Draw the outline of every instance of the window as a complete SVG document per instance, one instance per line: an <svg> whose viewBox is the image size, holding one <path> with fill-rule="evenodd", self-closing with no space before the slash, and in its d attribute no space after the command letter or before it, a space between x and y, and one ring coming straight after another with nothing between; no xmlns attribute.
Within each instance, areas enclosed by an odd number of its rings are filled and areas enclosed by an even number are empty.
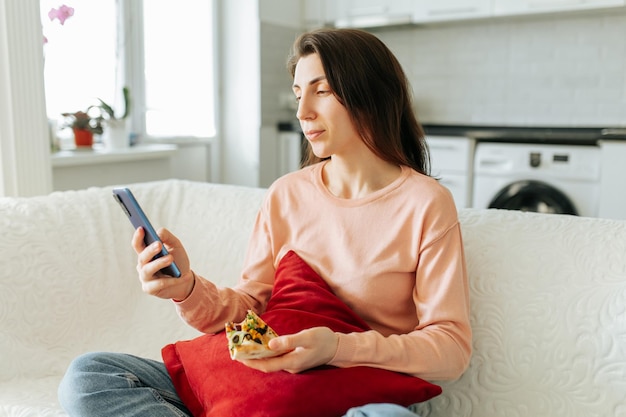
<svg viewBox="0 0 626 417"><path fill-rule="evenodd" d="M63 0L40 0L43 30L48 42L44 45L45 63L44 75L47 111L50 119L59 119L61 113L83 110L101 98L116 109L122 105L122 86L128 85L131 93L133 130L140 135L156 138L189 137L210 137L215 135L215 101L213 47L214 43L213 2L206 0L181 0L173 7L172 3L152 1L104 0L93 1L65 0L65 4L73 9L73 13L59 13Z"/></svg>
<svg viewBox="0 0 626 417"><path fill-rule="evenodd" d="M116 88L124 80L118 80L117 73L116 44L116 0L99 0L95 2L76 1L69 12L64 12L58 0L40 0L42 23L44 36L47 40L44 45L44 76L47 112L50 119L58 119L62 113L84 110L99 97L108 103L113 102ZM49 14L54 17L51 21Z"/></svg>
<svg viewBox="0 0 626 417"><path fill-rule="evenodd" d="M213 32L211 2L206 0L185 0L176 3L176 8L170 2L145 1L143 5L144 29L143 34L146 103L145 121L146 133L150 136L173 136L177 135L209 137L215 135L214 118L213 63L211 51L213 43Z"/></svg>

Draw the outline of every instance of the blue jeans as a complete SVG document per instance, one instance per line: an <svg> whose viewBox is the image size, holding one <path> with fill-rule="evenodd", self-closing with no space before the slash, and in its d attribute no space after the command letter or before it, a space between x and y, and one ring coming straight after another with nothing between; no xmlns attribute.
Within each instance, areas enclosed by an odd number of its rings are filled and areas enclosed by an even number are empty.
<svg viewBox="0 0 626 417"><path fill-rule="evenodd" d="M350 409L343 417L420 417L408 409L394 404L369 404L367 405Z"/></svg>
<svg viewBox="0 0 626 417"><path fill-rule="evenodd" d="M59 401L69 416L84 417L112 416L121 417L191 417L190 413L179 398L163 363L124 354L108 353L88 353L77 358L72 362L60 384L58 392Z"/></svg>
<svg viewBox="0 0 626 417"><path fill-rule="evenodd" d="M61 405L71 417L94 417L105 416L128 417L192 417L190 413L179 398L163 363L126 354L98 352L86 354L78 357L70 365L59 387L58 395ZM402 407L390 404L370 404L365 406L350 409L344 417L416 417L417 415Z"/></svg>

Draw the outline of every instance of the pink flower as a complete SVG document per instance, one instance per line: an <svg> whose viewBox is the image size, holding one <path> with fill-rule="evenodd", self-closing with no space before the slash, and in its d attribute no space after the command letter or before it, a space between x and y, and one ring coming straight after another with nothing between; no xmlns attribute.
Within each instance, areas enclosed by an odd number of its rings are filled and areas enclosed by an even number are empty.
<svg viewBox="0 0 626 417"><path fill-rule="evenodd" d="M65 20L74 15L74 8L67 6L64 4L57 9L52 8L47 15L52 22L55 18L58 19L61 25L64 25Z"/></svg>

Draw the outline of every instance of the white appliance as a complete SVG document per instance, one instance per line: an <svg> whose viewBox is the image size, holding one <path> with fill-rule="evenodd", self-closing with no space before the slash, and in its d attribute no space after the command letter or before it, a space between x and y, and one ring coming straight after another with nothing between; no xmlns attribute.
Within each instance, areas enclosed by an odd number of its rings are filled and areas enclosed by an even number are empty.
<svg viewBox="0 0 626 417"><path fill-rule="evenodd" d="M281 131L278 135L278 156L277 154L278 161L277 168L278 170L277 175L278 177L288 173L299 169L302 156L302 133L295 131Z"/></svg>
<svg viewBox="0 0 626 417"><path fill-rule="evenodd" d="M427 136L426 139L430 152L431 168L431 173L434 177L439 179L440 183L449 189L452 194L457 208L466 208L471 206L472 194L472 170L475 140L470 138L463 137L441 136Z"/></svg>
<svg viewBox="0 0 626 417"><path fill-rule="evenodd" d="M600 141L602 173L601 184L601 195L599 205L599 217L626 220L626 186L624 183L624 178L626 155L626 129L623 130L624 140L606 140Z"/></svg>
<svg viewBox="0 0 626 417"><path fill-rule="evenodd" d="M599 213L600 181L601 166L600 157L600 149L595 146L502 143L480 142L476 148L474 167L473 208L499 208L552 213L572 214L589 217L597 217Z"/></svg>

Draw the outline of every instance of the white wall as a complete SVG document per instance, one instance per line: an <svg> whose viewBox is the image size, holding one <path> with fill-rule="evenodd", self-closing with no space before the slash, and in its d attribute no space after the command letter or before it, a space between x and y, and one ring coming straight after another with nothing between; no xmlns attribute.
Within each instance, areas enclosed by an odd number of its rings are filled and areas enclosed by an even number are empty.
<svg viewBox="0 0 626 417"><path fill-rule="evenodd" d="M290 0L259 0L259 17L262 22L297 28L301 28L301 14L302 6L300 1Z"/></svg>
<svg viewBox="0 0 626 417"><path fill-rule="evenodd" d="M260 54L258 0L220 1L221 30L220 49L220 70L221 104L218 108L220 115L220 133L222 160L222 181L226 183L253 186L258 185L259 175L260 96Z"/></svg>

